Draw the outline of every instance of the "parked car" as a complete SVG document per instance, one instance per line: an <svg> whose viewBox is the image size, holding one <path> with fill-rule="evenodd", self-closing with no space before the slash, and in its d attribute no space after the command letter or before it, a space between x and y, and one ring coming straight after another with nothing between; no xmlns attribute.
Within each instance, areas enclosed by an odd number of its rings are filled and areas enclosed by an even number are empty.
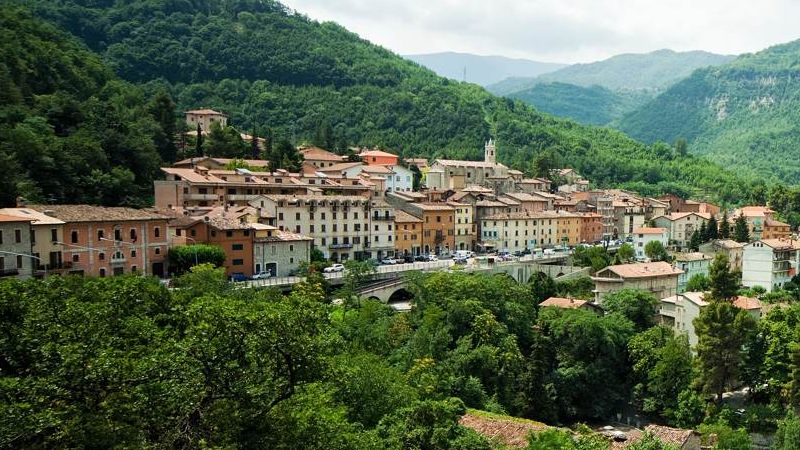
<svg viewBox="0 0 800 450"><path fill-rule="evenodd" d="M422 262L428 261L429 259L428 255L417 255L414 259L415 261Z"/></svg>
<svg viewBox="0 0 800 450"><path fill-rule="evenodd" d="M398 263L398 261L392 258L385 258L381 260L380 263L384 265L393 265Z"/></svg>
<svg viewBox="0 0 800 450"><path fill-rule="evenodd" d="M239 272L235 272L230 275L230 280L234 282L238 282L247 281L248 277L243 273Z"/></svg>
<svg viewBox="0 0 800 450"><path fill-rule="evenodd" d="M465 257L461 257L455 256L457 257L453 258L454 263L460 265L466 265L468 261L469 260Z"/></svg>
<svg viewBox="0 0 800 450"><path fill-rule="evenodd" d="M254 275L253 275L252 279L254 280L267 279L271 277L272 277L272 273L269 271L265 271L267 272L260 272Z"/></svg>
<svg viewBox="0 0 800 450"><path fill-rule="evenodd" d="M405 255L404 258L404 262L407 263L412 263L416 260L415 259L412 255Z"/></svg>
<svg viewBox="0 0 800 450"><path fill-rule="evenodd" d="M433 255L429 255L427 261L433 262L435 261L439 261L439 258L437 256L432 254Z"/></svg>
<svg viewBox="0 0 800 450"><path fill-rule="evenodd" d="M331 266L327 267L322 271L325 273L334 273L341 272L345 270L345 268L343 264L335 263L337 264L332 264Z"/></svg>

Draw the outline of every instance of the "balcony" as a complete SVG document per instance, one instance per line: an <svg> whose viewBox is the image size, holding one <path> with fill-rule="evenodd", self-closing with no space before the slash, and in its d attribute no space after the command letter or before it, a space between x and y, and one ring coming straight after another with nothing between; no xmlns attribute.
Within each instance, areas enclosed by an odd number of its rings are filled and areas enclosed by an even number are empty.
<svg viewBox="0 0 800 450"><path fill-rule="evenodd" d="M113 264L123 264L127 262L126 256L122 255L120 256L112 256L110 259L110 263Z"/></svg>
<svg viewBox="0 0 800 450"><path fill-rule="evenodd" d="M249 201L259 197L259 195L253 194L231 194L226 196L229 201Z"/></svg>
<svg viewBox="0 0 800 450"><path fill-rule="evenodd" d="M184 197L186 200L199 201L216 201L219 197L215 194L185 194Z"/></svg>
<svg viewBox="0 0 800 450"><path fill-rule="evenodd" d="M345 244L330 244L328 247L328 248L333 250L338 249L348 249L353 247L353 244L349 243Z"/></svg>
<svg viewBox="0 0 800 450"><path fill-rule="evenodd" d="M384 215L379 215L381 216L373 216L372 219L374 221L389 221L393 222L395 220L395 216L393 215L388 216L388 217Z"/></svg>

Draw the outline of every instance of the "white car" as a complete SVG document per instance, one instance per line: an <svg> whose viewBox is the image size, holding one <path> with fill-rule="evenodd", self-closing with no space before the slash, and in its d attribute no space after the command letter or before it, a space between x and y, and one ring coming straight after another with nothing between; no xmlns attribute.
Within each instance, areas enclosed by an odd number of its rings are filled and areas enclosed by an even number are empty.
<svg viewBox="0 0 800 450"><path fill-rule="evenodd" d="M261 272L252 276L252 280L266 279L270 278L272 276L271 272Z"/></svg>
<svg viewBox="0 0 800 450"><path fill-rule="evenodd" d="M432 262L439 261L439 258L435 255L429 255L428 260L428 261Z"/></svg>
<svg viewBox="0 0 800 450"><path fill-rule="evenodd" d="M343 264L339 264L337 263L325 268L323 271L325 273L333 273L340 272L344 271L345 268Z"/></svg>

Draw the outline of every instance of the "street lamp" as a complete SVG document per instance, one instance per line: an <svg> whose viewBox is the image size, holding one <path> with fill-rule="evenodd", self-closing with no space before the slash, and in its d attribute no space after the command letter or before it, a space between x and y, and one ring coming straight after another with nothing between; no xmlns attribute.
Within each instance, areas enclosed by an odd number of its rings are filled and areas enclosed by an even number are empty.
<svg viewBox="0 0 800 450"><path fill-rule="evenodd" d="M197 249L196 244L197 246L197 241L194 239L188 236L185 236L184 238L193 242L194 243L193 248L194 246L193 250L195 259L195 266L199 265L198 260Z"/></svg>
<svg viewBox="0 0 800 450"><path fill-rule="evenodd" d="M48 274L47 271L47 265L43 264L43 260L39 257L34 256L32 255L12 252L4 251L0 251L0 254L6 254L16 256L26 257L37 261L40 263L45 267L44 272L45 272L44 277L46 278ZM33 267L31 270L33 276L34 271Z"/></svg>

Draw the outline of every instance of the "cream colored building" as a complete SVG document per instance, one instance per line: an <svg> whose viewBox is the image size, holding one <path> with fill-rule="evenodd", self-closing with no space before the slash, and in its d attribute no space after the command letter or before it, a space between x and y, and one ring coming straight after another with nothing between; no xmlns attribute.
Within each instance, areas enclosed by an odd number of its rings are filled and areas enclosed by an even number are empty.
<svg viewBox="0 0 800 450"><path fill-rule="evenodd" d="M633 241L636 257L640 259L646 258L645 249L650 242L657 241L661 243L665 249L667 248L669 241L669 233L667 229L663 228L638 228L633 230Z"/></svg>
<svg viewBox="0 0 800 450"><path fill-rule="evenodd" d="M210 131L211 127L214 123L218 123L221 128L226 128L228 116L220 112L210 109L198 109L198 110L185 111L185 119L190 131L196 131L197 124L199 124L202 132L206 133Z"/></svg>
<svg viewBox="0 0 800 450"><path fill-rule="evenodd" d="M581 242L582 214L550 211L534 213L524 211L520 212L499 214L483 217L481 221L481 234L480 239L483 247L500 251L521 252L538 248L547 248L565 245L574 246Z"/></svg>
<svg viewBox="0 0 800 450"><path fill-rule="evenodd" d="M694 325L694 320L699 317L702 311L709 303L704 300L704 292L685 292L676 295L661 299L658 312L660 317L661 323L672 328L678 334L683 334L687 336L691 348L694 349L698 343L698 338ZM746 311L756 320L760 319L762 315L762 305L758 299L739 296L732 303L737 307Z"/></svg>
<svg viewBox="0 0 800 450"><path fill-rule="evenodd" d="M742 267L743 252L744 244L728 239L726 240L717 240L701 245L699 249L701 253L708 255L712 258L718 254L723 254L727 256L729 261L729 266L731 270L737 270L741 271Z"/></svg>
<svg viewBox="0 0 800 450"><path fill-rule="evenodd" d="M689 212L690 213L674 213L654 218L653 220L656 226L662 228L666 228L670 234L670 241L677 246L683 248L688 247L693 233L701 228L702 224L708 222L710 218L710 214Z"/></svg>
<svg viewBox="0 0 800 450"><path fill-rule="evenodd" d="M395 208L384 200L373 200L371 204L370 227L370 240L366 252L367 256L378 260L395 255L395 240L396 236L395 219Z"/></svg>
<svg viewBox="0 0 800 450"><path fill-rule="evenodd" d="M436 190L459 190L471 185L485 185L493 183L492 177L509 177L509 169L505 166L496 162L496 145L491 139L485 144L483 161L471 161L438 159L434 161L426 176L426 184L428 188Z"/></svg>
<svg viewBox="0 0 800 450"><path fill-rule="evenodd" d="M476 243L476 225L474 221L474 207L468 203L448 202L448 205L455 209L455 250L474 250Z"/></svg>
<svg viewBox="0 0 800 450"><path fill-rule="evenodd" d="M743 254L742 275L742 284L747 287L760 286L769 291L781 288L796 275L800 264L800 241L784 239L765 239L745 245Z"/></svg>
<svg viewBox="0 0 800 450"><path fill-rule="evenodd" d="M34 266L33 261L30 257L32 248L31 237L31 223L32 219L15 216L0 214L0 278L8 276L16 276L22 278L27 278L34 275Z"/></svg>
<svg viewBox="0 0 800 450"><path fill-rule="evenodd" d="M8 208L0 209L0 215L15 216L31 220L31 239L33 256L41 259L35 263L37 275L43 275L46 269L49 273L63 269L62 247L59 243L64 242L64 221L35 210L24 208Z"/></svg>
<svg viewBox="0 0 800 450"><path fill-rule="evenodd" d="M595 301L601 303L605 295L625 289L640 289L651 293L659 299L670 297L678 294L678 277L683 271L666 262L652 262L609 266L599 271L592 278L595 284Z"/></svg>

